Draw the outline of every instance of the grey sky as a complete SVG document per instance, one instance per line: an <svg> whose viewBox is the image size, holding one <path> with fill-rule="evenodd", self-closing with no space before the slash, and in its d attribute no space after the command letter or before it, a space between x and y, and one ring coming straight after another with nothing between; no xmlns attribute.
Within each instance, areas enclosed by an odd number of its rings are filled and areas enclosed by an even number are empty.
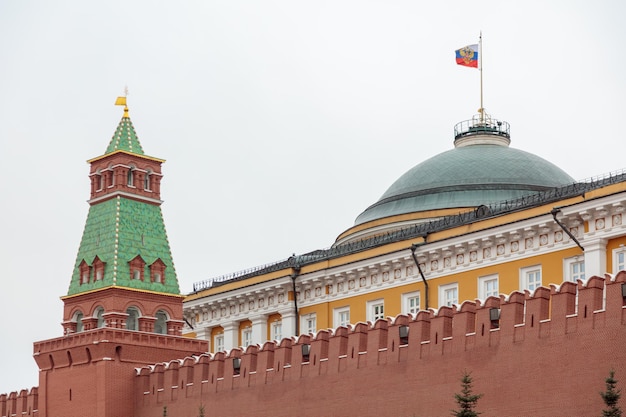
<svg viewBox="0 0 626 417"><path fill-rule="evenodd" d="M455 65L454 50L484 37L484 93L487 112L511 124L512 146L537 154L560 166L577 180L623 169L626 83L624 51L626 3L619 1L458 1L436 2L398 1L109 1L105 2L0 0L0 188L0 258L2 262L0 318L0 393L37 386L37 367L32 357L32 342L61 336L62 296L66 293L88 208L89 187L87 159L103 154L123 111L112 104L128 84L130 114L146 154L166 159L162 189L163 211L182 292L190 292L193 282L330 246L336 237L401 174L424 159L451 148L454 124L471 117L479 107L479 71Z"/></svg>

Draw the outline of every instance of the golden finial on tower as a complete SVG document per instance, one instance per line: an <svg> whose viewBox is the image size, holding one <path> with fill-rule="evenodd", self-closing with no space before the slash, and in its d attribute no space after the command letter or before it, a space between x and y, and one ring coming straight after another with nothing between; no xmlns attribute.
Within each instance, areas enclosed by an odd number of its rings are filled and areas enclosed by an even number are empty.
<svg viewBox="0 0 626 417"><path fill-rule="evenodd" d="M124 96L117 97L116 102L115 100L115 105L124 106L124 113L123 117L129 117L127 103L128 87L125 87L124 92Z"/></svg>

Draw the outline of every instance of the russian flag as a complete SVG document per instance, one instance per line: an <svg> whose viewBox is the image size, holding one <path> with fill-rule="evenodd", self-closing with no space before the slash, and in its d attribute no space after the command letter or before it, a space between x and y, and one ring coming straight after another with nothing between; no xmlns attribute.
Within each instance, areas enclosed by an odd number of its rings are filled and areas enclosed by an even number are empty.
<svg viewBox="0 0 626 417"><path fill-rule="evenodd" d="M455 51L456 55L456 63L459 65L471 67L478 68L478 48L479 48L478 44L475 44L466 46Z"/></svg>

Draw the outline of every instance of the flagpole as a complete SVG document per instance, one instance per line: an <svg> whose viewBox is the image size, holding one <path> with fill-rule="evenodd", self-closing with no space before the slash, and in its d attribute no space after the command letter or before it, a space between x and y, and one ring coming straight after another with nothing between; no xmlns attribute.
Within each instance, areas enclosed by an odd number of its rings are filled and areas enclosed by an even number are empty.
<svg viewBox="0 0 626 417"><path fill-rule="evenodd" d="M479 110L481 118L481 124L485 123L484 122L484 118L483 95L483 78L482 63L483 59L482 42L482 32L481 30L479 37L479 61L480 83L480 108Z"/></svg>

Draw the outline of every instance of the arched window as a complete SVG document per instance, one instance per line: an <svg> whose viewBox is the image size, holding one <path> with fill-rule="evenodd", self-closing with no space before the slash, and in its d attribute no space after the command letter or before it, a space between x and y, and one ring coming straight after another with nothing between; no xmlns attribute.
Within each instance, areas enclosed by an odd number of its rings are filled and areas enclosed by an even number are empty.
<svg viewBox="0 0 626 417"><path fill-rule="evenodd" d="M150 265L151 281L155 283L165 283L165 272L166 266L161 259L158 259Z"/></svg>
<svg viewBox="0 0 626 417"><path fill-rule="evenodd" d="M75 313L74 319L76 322L76 332L82 332L83 330L83 325L82 321L83 317L83 313L82 312L79 312Z"/></svg>
<svg viewBox="0 0 626 417"><path fill-rule="evenodd" d="M82 260L80 264L78 269L79 269L80 278L79 279L80 284L84 284L89 283L90 279L91 271L91 267L87 264L85 260Z"/></svg>
<svg viewBox="0 0 626 417"><path fill-rule="evenodd" d="M144 178L144 189L148 191L152 188L150 188L151 175L151 171L147 171Z"/></svg>
<svg viewBox="0 0 626 417"><path fill-rule="evenodd" d="M144 275L145 261L138 255L130 261L129 260L130 278L132 280L139 280L144 281Z"/></svg>
<svg viewBox="0 0 626 417"><path fill-rule="evenodd" d="M94 280L97 281L102 280L104 275L105 264L97 255L92 263L92 267L94 271Z"/></svg>
<svg viewBox="0 0 626 417"><path fill-rule="evenodd" d="M129 307L126 312L128 316L126 320L126 329L129 330L138 330L138 319L140 315L139 311L137 308L133 307Z"/></svg>
<svg viewBox="0 0 626 417"><path fill-rule="evenodd" d="M168 319L167 315L164 311L160 310L155 315L156 319L154 327L154 332L160 334L167 334L167 319Z"/></svg>
<svg viewBox="0 0 626 417"><path fill-rule="evenodd" d="M134 172L135 168L134 166L130 166L127 173L127 185L132 187L133 185L134 187L134 178L135 174Z"/></svg>
<svg viewBox="0 0 626 417"><path fill-rule="evenodd" d="M103 190L105 184L104 183L104 176L100 169L99 168L96 172L96 176L95 179L97 190L95 191L99 191Z"/></svg>
<svg viewBox="0 0 626 417"><path fill-rule="evenodd" d="M95 316L97 319L97 328L101 328L105 327L104 316L103 318L104 312L104 308L102 307L98 307L95 312Z"/></svg>

